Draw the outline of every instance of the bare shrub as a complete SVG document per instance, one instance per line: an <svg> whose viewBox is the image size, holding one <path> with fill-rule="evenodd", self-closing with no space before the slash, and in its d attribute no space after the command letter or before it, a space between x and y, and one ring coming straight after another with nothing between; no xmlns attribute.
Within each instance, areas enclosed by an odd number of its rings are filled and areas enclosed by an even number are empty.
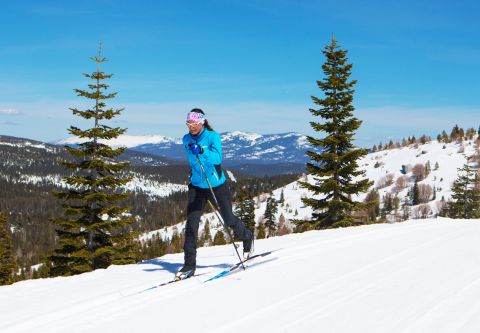
<svg viewBox="0 0 480 333"><path fill-rule="evenodd" d="M401 191L408 186L409 182L409 177L404 175L399 177L398 177L395 183L395 190L397 193Z"/></svg>
<svg viewBox="0 0 480 333"><path fill-rule="evenodd" d="M480 151L476 150L475 153L468 158L468 161L472 163L477 163L475 164L480 165Z"/></svg>
<svg viewBox="0 0 480 333"><path fill-rule="evenodd" d="M352 212L352 216L355 224L366 224L370 222L369 219L368 209L366 208L361 208L363 209L359 209Z"/></svg>
<svg viewBox="0 0 480 333"><path fill-rule="evenodd" d="M457 153L464 153L465 151L465 147L462 145L461 145L458 150Z"/></svg>
<svg viewBox="0 0 480 333"><path fill-rule="evenodd" d="M418 184L419 196L419 200L421 203L425 203L429 201L430 201L430 197L432 196L433 192L433 190L431 186L427 184Z"/></svg>
<svg viewBox="0 0 480 333"><path fill-rule="evenodd" d="M392 173L390 173L386 175L377 180L376 184L376 188L379 189L380 189L384 188L393 184L393 180L394 176Z"/></svg>
<svg viewBox="0 0 480 333"><path fill-rule="evenodd" d="M425 177L426 174L425 167L423 164L415 164L413 168L412 169L412 173L415 178L417 181L418 182L419 182L426 178Z"/></svg>
<svg viewBox="0 0 480 333"><path fill-rule="evenodd" d="M444 201L437 201L436 203L435 201L436 209L436 214L438 215L442 213L446 207L447 203Z"/></svg>
<svg viewBox="0 0 480 333"><path fill-rule="evenodd" d="M292 233L292 232L291 228L287 225L287 222L283 214L281 214L279 220L279 226L277 234L279 236L281 236Z"/></svg>
<svg viewBox="0 0 480 333"><path fill-rule="evenodd" d="M412 215L411 215L413 219L424 219L428 217L428 216L431 212L430 206L427 204L420 204L412 209Z"/></svg>

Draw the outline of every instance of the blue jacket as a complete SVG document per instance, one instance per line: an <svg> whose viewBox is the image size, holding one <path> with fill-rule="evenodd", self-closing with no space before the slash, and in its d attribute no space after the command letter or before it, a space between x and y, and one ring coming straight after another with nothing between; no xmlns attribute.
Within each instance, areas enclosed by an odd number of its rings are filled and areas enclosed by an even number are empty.
<svg viewBox="0 0 480 333"><path fill-rule="evenodd" d="M202 188L208 188L208 185L196 158L190 150L188 146L191 142L196 143L203 148L203 153L198 155L208 177L208 179L212 187L217 187L225 183L226 179L221 167L222 159L222 144L220 136L217 132L204 128L200 134L196 135L186 134L183 138L183 144L186 151L191 169L190 183L195 186Z"/></svg>

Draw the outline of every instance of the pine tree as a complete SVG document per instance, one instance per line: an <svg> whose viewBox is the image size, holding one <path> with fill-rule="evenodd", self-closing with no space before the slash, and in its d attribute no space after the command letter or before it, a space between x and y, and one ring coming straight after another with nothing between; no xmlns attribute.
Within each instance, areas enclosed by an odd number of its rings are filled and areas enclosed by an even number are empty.
<svg viewBox="0 0 480 333"><path fill-rule="evenodd" d="M420 204L420 195L418 185L418 183L415 179L415 182L413 188L411 192L412 198L412 205L416 205Z"/></svg>
<svg viewBox="0 0 480 333"><path fill-rule="evenodd" d="M383 203L384 207L383 207L382 211L385 215L390 214L393 209L393 198L392 194L388 193L386 193L384 197Z"/></svg>
<svg viewBox="0 0 480 333"><path fill-rule="evenodd" d="M458 125L456 124L452 129L450 136L451 139L453 140L457 139L460 135L460 129Z"/></svg>
<svg viewBox="0 0 480 333"><path fill-rule="evenodd" d="M256 239L264 239L266 237L265 226L263 223L259 223L257 230L257 234Z"/></svg>
<svg viewBox="0 0 480 333"><path fill-rule="evenodd" d="M9 284L14 282L14 276L16 268L16 265L12 249L12 241L10 233L7 226L7 215L0 212L0 285L4 285Z"/></svg>
<svg viewBox="0 0 480 333"><path fill-rule="evenodd" d="M380 213L380 196L378 192L374 189L370 190L365 197L365 201L367 210L368 220L372 222L375 222L377 217Z"/></svg>
<svg viewBox="0 0 480 333"><path fill-rule="evenodd" d="M225 236L223 232L224 231L218 230L214 237L213 244L216 245L225 245L226 243Z"/></svg>
<svg viewBox="0 0 480 333"><path fill-rule="evenodd" d="M246 227L254 233L255 227L255 204L252 196L245 190L241 190L238 197L238 203L235 210L235 215L242 221L243 221Z"/></svg>
<svg viewBox="0 0 480 333"><path fill-rule="evenodd" d="M268 236L274 236L276 232L277 228L276 219L275 217L278 211L278 204L274 197L271 195L268 200L267 202L266 209L264 215L265 221L265 225L268 231Z"/></svg>
<svg viewBox="0 0 480 333"><path fill-rule="evenodd" d="M408 198L406 197L402 204L402 216L403 220L408 220L408 219L410 215L409 205L408 202Z"/></svg>
<svg viewBox="0 0 480 333"><path fill-rule="evenodd" d="M444 143L448 143L449 141L449 137L445 130L443 130L441 136L442 134L442 140Z"/></svg>
<svg viewBox="0 0 480 333"><path fill-rule="evenodd" d="M125 147L114 149L100 141L113 139L124 133L126 129L108 127L100 121L110 120L121 113L122 109L107 108L106 101L115 97L117 93L105 93L109 86L103 82L113 76L101 71L101 64L109 60L101 57L101 45L97 56L91 58L97 65L97 71L83 75L93 81L88 90L74 89L78 96L84 97L93 103L93 108L85 110L70 108L73 114L94 122L94 127L86 130L71 126L69 133L86 141L75 147L64 147L74 158L63 163L73 174L64 178L69 190L62 192L54 192L55 196L63 201L64 217L52 220L57 225L58 247L49 258L51 262L51 275L71 275L107 267L112 264L123 264L135 262L138 253L137 244L129 230L129 225L135 220L129 213L130 208L118 205L130 195L128 192L122 192L119 187L128 183L131 178L119 176L129 162L118 162L117 157L125 151Z"/></svg>
<svg viewBox="0 0 480 333"><path fill-rule="evenodd" d="M458 177L454 182L452 188L452 198L454 201L449 203L448 208L448 216L455 218L463 218L467 219L472 218L480 218L480 188L478 187L480 180L477 172L466 164L462 168L458 169L459 172Z"/></svg>
<svg viewBox="0 0 480 333"><path fill-rule="evenodd" d="M307 165L307 170L313 175L316 180L314 184L301 182L302 186L317 195L322 195L322 199L308 198L301 199L305 205L313 208L312 220L296 220L299 231L314 228L318 229L351 226L353 221L352 211L361 209L364 205L351 199L352 195L364 192L370 187L371 183L367 178L355 181L351 179L365 175L364 171L358 171L358 159L366 155L368 150L355 148L352 142L353 135L362 122L353 116L354 107L352 103L356 80L348 81L351 73L352 64L347 64L346 51L338 49L336 40L332 37L331 44L326 46L323 52L327 59L322 67L325 78L321 81L316 81L318 86L323 92L326 98L322 99L312 96L313 103L320 105L320 109L309 109L312 114L323 119L324 123L313 121L309 123L315 131L325 133L326 137L319 139L310 136L306 138L312 146L319 148L319 152L313 151L307 151L307 155L311 160Z"/></svg>
<svg viewBox="0 0 480 333"><path fill-rule="evenodd" d="M425 178L427 178L431 171L431 165L429 160L428 160L425 165Z"/></svg>
<svg viewBox="0 0 480 333"><path fill-rule="evenodd" d="M282 189L279 201L279 202L283 207L284 201L285 203L284 190Z"/></svg>
<svg viewBox="0 0 480 333"><path fill-rule="evenodd" d="M204 228L201 239L199 239L198 244L198 246L208 246L212 243L210 227L210 226L208 219L205 223Z"/></svg>

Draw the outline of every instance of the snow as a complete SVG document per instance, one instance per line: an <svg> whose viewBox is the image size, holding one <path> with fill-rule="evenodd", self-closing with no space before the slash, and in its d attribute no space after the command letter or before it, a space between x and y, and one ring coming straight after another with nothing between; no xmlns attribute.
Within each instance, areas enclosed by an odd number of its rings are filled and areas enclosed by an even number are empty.
<svg viewBox="0 0 480 333"><path fill-rule="evenodd" d="M227 174L228 174L228 178L233 182L237 182L237 181L234 175L230 170L226 170Z"/></svg>
<svg viewBox="0 0 480 333"><path fill-rule="evenodd" d="M175 139L159 135L146 135L142 136L128 135L121 135L117 138L106 141L100 139L100 142L107 143L113 147L118 147L120 146L130 148L145 144L172 143L181 144L181 139ZM59 145L68 144L78 144L83 142L86 140L76 137L71 137L66 139L60 140L55 143Z"/></svg>
<svg viewBox="0 0 480 333"><path fill-rule="evenodd" d="M241 140L250 142L251 145L255 144L255 141L263 137L263 135L255 133L250 133L238 131L235 131L231 132L227 132L222 134L222 142L234 139L241 139Z"/></svg>
<svg viewBox="0 0 480 333"><path fill-rule="evenodd" d="M256 252L273 251L271 255L254 261L245 271L206 283L207 279L236 261L232 245L203 248L198 250L197 276L177 284L145 290L172 278L173 274L183 264L183 254L170 254L157 259L133 265L117 266L76 276L24 281L13 285L0 287L0 332L139 332L149 330L168 332L406 332L480 332L480 249L477 238L480 233L480 220L453 220L440 218L310 232L260 240L255 243Z"/></svg>
<svg viewBox="0 0 480 333"><path fill-rule="evenodd" d="M44 144L37 144L27 141L25 141L17 143L6 142L0 141L0 145L2 145L14 147L30 147L40 149L42 149L48 152L55 152L55 149L50 148L48 147Z"/></svg>
<svg viewBox="0 0 480 333"><path fill-rule="evenodd" d="M164 182L160 182L153 180L149 179L141 174L135 174L135 175L130 182L126 184L123 188L128 191L141 192L145 193L150 196L159 197L165 197L179 191L188 191L188 185L179 184Z"/></svg>

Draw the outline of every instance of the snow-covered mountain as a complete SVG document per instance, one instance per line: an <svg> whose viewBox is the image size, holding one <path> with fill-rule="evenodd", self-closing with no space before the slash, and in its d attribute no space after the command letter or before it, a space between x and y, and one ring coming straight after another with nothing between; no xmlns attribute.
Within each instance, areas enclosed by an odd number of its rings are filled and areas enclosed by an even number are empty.
<svg viewBox="0 0 480 333"><path fill-rule="evenodd" d="M108 140L108 144L115 147L123 146L129 148L147 144L163 144L167 145L172 143L177 144L181 144L181 139L173 139L165 136L157 135L148 135L144 136L136 135L122 135L117 138L112 139ZM82 140L76 137L70 137L70 138L58 140L52 143L59 145L77 144L82 142Z"/></svg>
<svg viewBox="0 0 480 333"><path fill-rule="evenodd" d="M237 131L221 133L223 148L224 165L229 166L235 166L247 164L284 164L288 163L303 164L306 160L305 151L310 147L304 135L297 133L269 134L265 135ZM133 150L167 158L177 160L185 161L185 154L181 139L175 139L157 135L149 136L136 136L124 135L108 143L114 145L121 146L125 146ZM75 144L81 142L78 138L69 138L69 139L57 141L56 144Z"/></svg>
<svg viewBox="0 0 480 333"><path fill-rule="evenodd" d="M170 280L183 263L183 253L173 254L132 265L114 266L75 276L23 281L13 285L0 287L0 331L7 333L18 332L184 332L313 332L425 333L480 332L480 248L477 243L480 232L480 220L453 220L440 218L310 232L256 241L256 252L273 251L270 255L252 262L247 269L209 282L204 281L237 261L231 245L202 248L198 251L197 276L184 281L156 288L161 283Z"/></svg>

